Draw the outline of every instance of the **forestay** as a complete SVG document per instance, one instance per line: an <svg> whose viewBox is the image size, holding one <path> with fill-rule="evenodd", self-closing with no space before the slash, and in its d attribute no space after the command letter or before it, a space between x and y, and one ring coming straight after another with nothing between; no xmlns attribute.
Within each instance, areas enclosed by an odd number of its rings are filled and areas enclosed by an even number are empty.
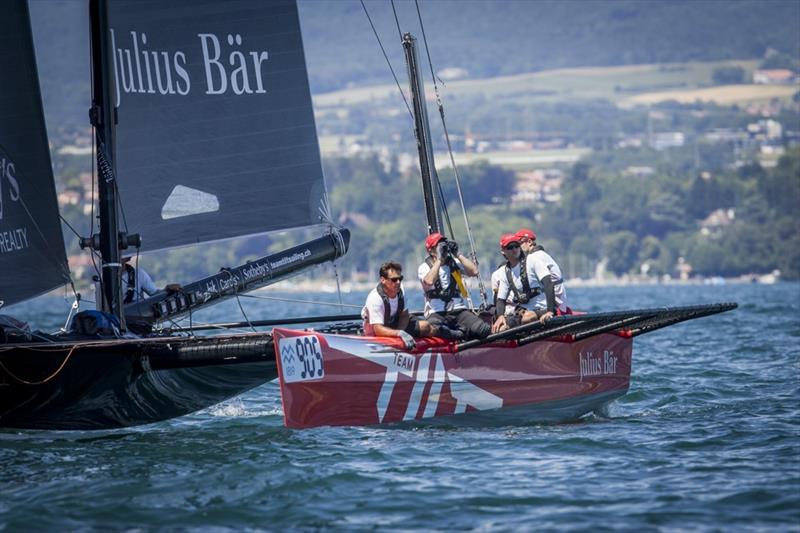
<svg viewBox="0 0 800 533"><path fill-rule="evenodd" d="M325 190L296 4L294 0L170 1L113 0L110 4L110 25L118 115L115 162L127 228L142 235L144 251L320 223L319 210Z"/></svg>
<svg viewBox="0 0 800 533"><path fill-rule="evenodd" d="M59 217L34 55L26 0L14 0L3 3L3 29L0 33L0 74L2 81L0 92L0 274L0 304L9 305L41 294L69 281L69 276Z"/></svg>

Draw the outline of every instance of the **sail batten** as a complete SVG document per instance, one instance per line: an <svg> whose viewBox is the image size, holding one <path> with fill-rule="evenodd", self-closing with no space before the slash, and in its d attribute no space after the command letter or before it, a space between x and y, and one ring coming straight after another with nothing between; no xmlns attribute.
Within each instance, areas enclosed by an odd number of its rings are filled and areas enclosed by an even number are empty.
<svg viewBox="0 0 800 533"><path fill-rule="evenodd" d="M130 231L140 233L145 251L319 224L319 206L326 193L296 4L294 0L176 1L161 4L131 0L110 0L110 31L118 112L115 162L121 199Z"/></svg>

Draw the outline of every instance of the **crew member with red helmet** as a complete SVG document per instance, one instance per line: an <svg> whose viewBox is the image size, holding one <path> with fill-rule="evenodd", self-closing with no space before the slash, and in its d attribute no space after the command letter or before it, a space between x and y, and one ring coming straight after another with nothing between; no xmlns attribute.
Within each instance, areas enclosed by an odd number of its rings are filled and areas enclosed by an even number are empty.
<svg viewBox="0 0 800 533"><path fill-rule="evenodd" d="M418 269L418 274L425 296L425 317L431 324L441 324L461 330L469 338L484 338L490 334L491 330L490 326L469 309L465 301L467 291L461 275L473 277L478 275L478 268L471 260L459 252L457 243L447 240L441 233L432 233L425 239L425 245L429 255Z"/></svg>
<svg viewBox="0 0 800 533"><path fill-rule="evenodd" d="M492 277L493 288L495 292L495 320L492 326L492 332L496 333L515 326L535 320L538 316L535 312L528 310L527 305L536 294L538 287L532 288L528 281L525 266L525 254L521 251L519 239L516 234L506 234L501 237L499 242L502 255L506 258L506 262L496 270Z"/></svg>
<svg viewBox="0 0 800 533"><path fill-rule="evenodd" d="M567 314L571 313L567 304L566 291L561 270L553 258L536 241L536 235L532 229L520 229L516 234L525 257L525 263L527 276L531 283L538 283L541 293L532 298L529 308L536 312L540 322L544 322L556 314Z"/></svg>

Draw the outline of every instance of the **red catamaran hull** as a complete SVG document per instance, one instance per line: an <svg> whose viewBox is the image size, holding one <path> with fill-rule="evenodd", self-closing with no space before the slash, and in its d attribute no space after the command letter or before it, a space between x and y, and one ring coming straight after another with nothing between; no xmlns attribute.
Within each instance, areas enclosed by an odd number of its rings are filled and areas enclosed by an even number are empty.
<svg viewBox="0 0 800 533"><path fill-rule="evenodd" d="M438 339L420 340L415 354L402 350L397 339L334 335L277 328L273 331L286 426L293 428L344 425L370 425L424 420L456 422L455 415L469 423L503 423L508 420L543 421L571 420L599 409L628 391L631 372L632 338L613 333L597 335L580 341L545 340L519 346L512 342L487 345L452 354L452 345Z"/></svg>

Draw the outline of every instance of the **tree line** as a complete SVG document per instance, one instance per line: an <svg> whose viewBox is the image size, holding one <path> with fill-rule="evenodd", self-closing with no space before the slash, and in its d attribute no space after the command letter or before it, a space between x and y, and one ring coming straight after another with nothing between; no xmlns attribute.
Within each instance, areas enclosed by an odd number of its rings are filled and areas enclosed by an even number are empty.
<svg viewBox="0 0 800 533"><path fill-rule="evenodd" d="M733 168L720 161L713 172L698 172L690 162L698 158L694 148L674 149L665 153L638 148L591 156L574 165L565 178L558 203L515 207L509 203L515 180L515 173L483 162L461 168L462 184L484 276L500 261L496 243L500 234L523 227L533 227L542 242L557 257L568 276L591 276L598 262L604 262L608 271L618 275L646 272L652 275L677 275L676 266L680 257L693 266L693 274L708 276L734 276L780 269L785 279L800 279L800 222L795 214L800 201L800 149L795 149L780 158L775 168L762 168L757 162ZM326 173L330 182L332 206L354 233L350 253L342 262L346 270L373 272L383 260L394 258L413 268L424 258L425 217L417 175L400 175L392 165L372 157L326 160ZM652 175L632 176L622 171L629 162L644 159L657 162ZM463 221L454 201L449 210L456 239L466 244ZM446 197L455 200L451 172L440 173ZM703 225L703 221L717 211L719 222ZM710 145L706 157L711 160L718 156Z"/></svg>

